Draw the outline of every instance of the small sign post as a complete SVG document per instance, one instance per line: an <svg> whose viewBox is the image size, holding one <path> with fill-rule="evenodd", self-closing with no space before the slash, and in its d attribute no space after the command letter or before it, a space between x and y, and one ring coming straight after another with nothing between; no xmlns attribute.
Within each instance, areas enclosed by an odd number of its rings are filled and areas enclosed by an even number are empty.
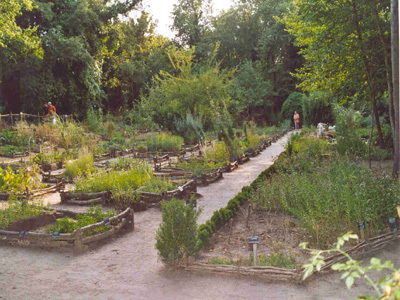
<svg viewBox="0 0 400 300"><path fill-rule="evenodd" d="M390 219L389 217L389 223L390 231L393 232L394 232L394 231L396 228L396 219L391 217Z"/></svg>
<svg viewBox="0 0 400 300"><path fill-rule="evenodd" d="M20 237L24 237L25 235L25 231L20 231L18 235Z"/></svg>
<svg viewBox="0 0 400 300"><path fill-rule="evenodd" d="M364 235L365 221L362 221L358 222L358 227L360 231L361 240L365 240Z"/></svg>
<svg viewBox="0 0 400 300"><path fill-rule="evenodd" d="M53 231L52 238L54 239L58 238L60 236L60 232L56 231L54 233Z"/></svg>
<svg viewBox="0 0 400 300"><path fill-rule="evenodd" d="M257 245L259 242L259 237L258 235L254 235L249 238L249 244L252 244L253 248L253 262L254 266L257 266Z"/></svg>
<svg viewBox="0 0 400 300"><path fill-rule="evenodd" d="M104 218L103 222L105 226L109 226L110 224L110 219L108 218Z"/></svg>

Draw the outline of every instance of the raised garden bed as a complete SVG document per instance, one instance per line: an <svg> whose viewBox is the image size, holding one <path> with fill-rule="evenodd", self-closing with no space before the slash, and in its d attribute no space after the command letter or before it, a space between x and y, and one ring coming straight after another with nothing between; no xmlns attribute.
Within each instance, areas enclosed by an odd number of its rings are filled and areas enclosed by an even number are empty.
<svg viewBox="0 0 400 300"><path fill-rule="evenodd" d="M60 161L56 163L46 164L40 165L40 168L45 172L53 171L64 168L63 167L63 161Z"/></svg>
<svg viewBox="0 0 400 300"><path fill-rule="evenodd" d="M106 191L94 193L79 193L67 192L61 191L60 193L61 203L75 205L85 205L100 204L104 204L108 201L111 201L112 197L112 195L110 191Z"/></svg>
<svg viewBox="0 0 400 300"><path fill-rule="evenodd" d="M55 175L56 174L51 174L51 172L46 173L42 174L42 182L45 183L53 183L58 184L62 182L67 183L73 183L73 179L65 177L63 174L59 174Z"/></svg>
<svg viewBox="0 0 400 300"><path fill-rule="evenodd" d="M139 191L136 192L137 197L137 203L132 204L135 210L142 210L159 204L163 200L170 200L173 198L183 199L187 199L197 192L197 186L195 180L191 180L176 189L171 191L167 191L159 193L155 193ZM104 192L90 193L83 193L61 192L60 195L62 203L74 205L86 205L112 203L113 201L113 194L109 191L102 191Z"/></svg>
<svg viewBox="0 0 400 300"><path fill-rule="evenodd" d="M66 216L71 217L76 217L77 213L71 212L66 213L62 211L49 213L33 218L18 221L18 224L12 224L8 227L15 230L0 230L0 239L2 242L17 246L26 246L65 249L73 249L77 253L82 253L88 250L89 245L95 242L105 239L118 233L121 229L126 228L130 230L134 230L134 213L131 208L127 208L126 210L119 214L101 222L76 229L73 233L64 234L56 232L52 233L44 233L32 232L39 227L51 224L56 221L57 218L61 218ZM86 235L89 231L93 232L94 229L106 226L110 228L106 231L101 233Z"/></svg>
<svg viewBox="0 0 400 300"><path fill-rule="evenodd" d="M195 180L197 185L200 186L208 186L208 185L217 181L223 178L223 173L221 169L217 169L216 171L208 173L203 174L200 176L195 176L194 179Z"/></svg>
<svg viewBox="0 0 400 300"><path fill-rule="evenodd" d="M16 158L20 158L29 156L29 151L27 150L20 152L13 152L10 154L0 154L1 157Z"/></svg>

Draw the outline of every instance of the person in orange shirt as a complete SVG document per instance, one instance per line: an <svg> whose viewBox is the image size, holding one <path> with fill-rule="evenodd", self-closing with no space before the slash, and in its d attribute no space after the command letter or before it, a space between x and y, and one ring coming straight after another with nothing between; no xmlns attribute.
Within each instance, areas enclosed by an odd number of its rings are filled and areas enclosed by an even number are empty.
<svg viewBox="0 0 400 300"><path fill-rule="evenodd" d="M52 114L52 115L56 114L56 109L54 105L53 106L51 102L48 102L48 114Z"/></svg>

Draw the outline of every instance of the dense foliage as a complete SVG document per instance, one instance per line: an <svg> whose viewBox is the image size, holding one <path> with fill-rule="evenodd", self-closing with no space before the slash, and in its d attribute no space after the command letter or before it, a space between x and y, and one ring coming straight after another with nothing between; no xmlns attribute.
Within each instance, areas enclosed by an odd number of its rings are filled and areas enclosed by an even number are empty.
<svg viewBox="0 0 400 300"><path fill-rule="evenodd" d="M191 205L186 206L183 200L172 199L170 202L163 201L161 206L162 210L162 221L156 235L156 247L162 260L169 265L179 265L185 257L187 259L191 256L198 254L199 248L198 229L197 220L199 213L195 211Z"/></svg>

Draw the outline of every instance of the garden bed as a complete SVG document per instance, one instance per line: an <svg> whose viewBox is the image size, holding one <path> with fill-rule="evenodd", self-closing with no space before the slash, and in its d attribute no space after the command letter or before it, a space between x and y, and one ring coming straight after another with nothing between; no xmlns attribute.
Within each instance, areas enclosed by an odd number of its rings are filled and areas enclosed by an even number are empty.
<svg viewBox="0 0 400 300"><path fill-rule="evenodd" d="M166 191L159 193L154 193L141 191L137 191L133 194L137 197L135 202L130 205L136 210L142 210L158 205L163 200L170 200L173 198L184 199L188 199L197 192L197 188L196 181L191 180L180 186L176 189L170 191ZM113 204L113 194L109 191L102 191L104 192L87 193L60 192L61 202L65 204L76 205L108 204Z"/></svg>
<svg viewBox="0 0 400 300"><path fill-rule="evenodd" d="M0 239L3 243L7 243L16 246L25 246L64 249L72 249L77 253L82 253L88 250L88 246L93 243L107 238L112 236L119 232L122 228L134 229L134 213L131 208L127 208L126 210L119 214L101 222L78 228L71 233L62 234L57 232L47 233L33 232L39 227L53 223L57 218L61 218L65 216L71 217L72 212L65 213L63 212L53 212L25 220L20 220L18 226L11 224L10 227L20 231L8 230L0 230ZM109 228L107 231L95 234L86 235L88 231L92 232L97 228L105 226Z"/></svg>

